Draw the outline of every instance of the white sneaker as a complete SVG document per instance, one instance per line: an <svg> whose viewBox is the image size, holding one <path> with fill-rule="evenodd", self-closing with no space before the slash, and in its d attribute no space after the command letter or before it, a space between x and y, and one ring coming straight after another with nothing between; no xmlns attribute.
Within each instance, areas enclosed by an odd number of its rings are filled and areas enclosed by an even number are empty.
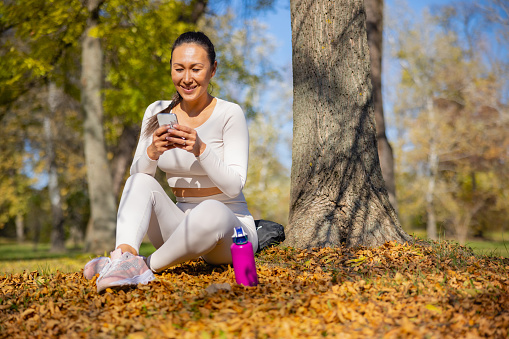
<svg viewBox="0 0 509 339"><path fill-rule="evenodd" d="M107 264L111 262L111 259L108 257L98 257L93 259L86 264L84 268L84 272L83 273L85 278L89 280L93 278L95 275L100 273L101 271Z"/></svg>
<svg viewBox="0 0 509 339"><path fill-rule="evenodd" d="M97 291L100 292L107 288L118 287L128 285L146 284L156 278L146 264L142 256L136 256L128 252L122 253L120 249L111 252L111 262L105 266L101 272L99 277L96 282L97 286Z"/></svg>

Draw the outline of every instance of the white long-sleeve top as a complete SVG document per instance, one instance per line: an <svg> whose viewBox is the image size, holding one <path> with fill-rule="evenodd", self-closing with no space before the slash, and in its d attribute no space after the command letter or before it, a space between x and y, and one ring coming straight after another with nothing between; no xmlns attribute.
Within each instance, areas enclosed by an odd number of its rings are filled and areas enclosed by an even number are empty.
<svg viewBox="0 0 509 339"><path fill-rule="evenodd" d="M201 125L195 129L199 137L206 145L205 151L198 157L184 150L178 149L172 149L163 153L158 160L153 160L148 157L147 149L152 142L152 137L143 137L149 119L169 105L170 101L163 100L152 103L146 110L142 123L141 134L130 171L131 175L137 173L144 173L154 176L158 167L166 173L167 181L170 187L187 188L199 188L218 187L223 193L224 197L216 197L222 202L245 202L242 190L246 182L249 147L249 140L247 124L244 114L239 105L216 98L217 102L211 116ZM177 201L186 202L191 202L193 198L177 198Z"/></svg>

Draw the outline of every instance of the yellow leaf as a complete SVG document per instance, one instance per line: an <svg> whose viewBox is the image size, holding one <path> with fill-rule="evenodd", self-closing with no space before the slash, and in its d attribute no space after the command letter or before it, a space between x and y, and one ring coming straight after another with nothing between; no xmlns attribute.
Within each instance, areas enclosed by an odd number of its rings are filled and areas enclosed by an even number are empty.
<svg viewBox="0 0 509 339"><path fill-rule="evenodd" d="M428 304L424 307L426 307L426 309L440 313L442 313L442 310L439 308L431 304Z"/></svg>
<svg viewBox="0 0 509 339"><path fill-rule="evenodd" d="M352 264L353 268L354 267L361 265L367 258L368 257L358 257L360 258L348 260L346 263L347 264Z"/></svg>
<svg viewBox="0 0 509 339"><path fill-rule="evenodd" d="M88 31L88 36L94 38L100 38L99 31L100 33L99 28L98 26L93 26L95 27L91 27Z"/></svg>

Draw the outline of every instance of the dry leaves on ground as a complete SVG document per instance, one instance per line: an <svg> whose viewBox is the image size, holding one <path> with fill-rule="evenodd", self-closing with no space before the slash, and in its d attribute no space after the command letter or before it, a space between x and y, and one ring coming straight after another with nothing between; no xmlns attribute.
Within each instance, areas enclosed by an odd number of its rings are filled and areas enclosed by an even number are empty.
<svg viewBox="0 0 509 339"><path fill-rule="evenodd" d="M106 290L103 294L96 294L95 279L88 281L82 277L82 272L44 276L34 271L0 277L0 337L64 337L193 338L319 338L326 337L357 338L375 337L394 338L406 337L449 338L487 337L494 338L507 338L509 325L509 260L474 256L461 246L444 243L439 246L404 245L389 243L376 249L327 248L308 250L298 250L291 248L271 248L256 258L260 283L256 288L235 285L233 269L227 265L215 267L198 260L167 270L150 284L119 291Z"/></svg>

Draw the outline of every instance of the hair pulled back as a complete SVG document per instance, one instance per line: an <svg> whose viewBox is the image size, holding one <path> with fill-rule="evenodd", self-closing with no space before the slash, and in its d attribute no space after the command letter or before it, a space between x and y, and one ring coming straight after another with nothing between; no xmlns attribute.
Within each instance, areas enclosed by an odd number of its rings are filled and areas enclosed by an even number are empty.
<svg viewBox="0 0 509 339"><path fill-rule="evenodd" d="M171 53L170 64L172 63L173 53L176 48L184 44L195 44L199 45L204 48L207 53L208 58L210 62L211 66L213 66L216 60L216 55L214 46L210 39L202 32L196 32L190 31L181 34L174 42L171 49ZM182 98L177 90L172 98L170 105L153 116L148 120L147 128L144 133L145 137L151 136L158 127L157 114L162 113L169 113L176 106L182 101Z"/></svg>

